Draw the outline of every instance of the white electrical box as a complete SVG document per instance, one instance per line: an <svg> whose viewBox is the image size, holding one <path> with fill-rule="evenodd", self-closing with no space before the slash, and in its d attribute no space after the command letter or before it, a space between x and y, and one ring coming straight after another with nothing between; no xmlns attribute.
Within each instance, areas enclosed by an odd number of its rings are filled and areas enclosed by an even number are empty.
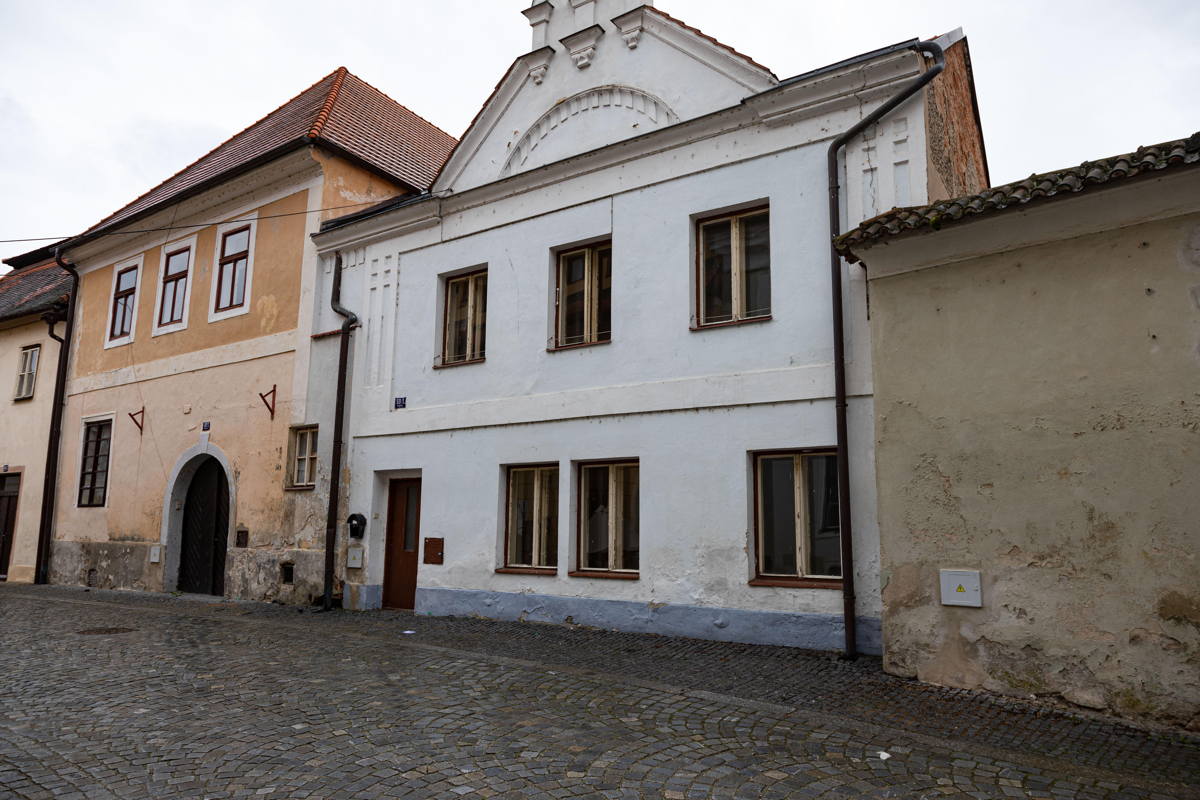
<svg viewBox="0 0 1200 800"><path fill-rule="evenodd" d="M957 570L941 569L940 574L940 581L941 601L943 605L955 606L982 607L980 571L976 570Z"/></svg>
<svg viewBox="0 0 1200 800"><path fill-rule="evenodd" d="M347 567L359 569L363 567L363 548L359 547L350 547L347 551Z"/></svg>
<svg viewBox="0 0 1200 800"><path fill-rule="evenodd" d="M157 564L161 562L161 545L152 545L149 549L149 562Z"/></svg>

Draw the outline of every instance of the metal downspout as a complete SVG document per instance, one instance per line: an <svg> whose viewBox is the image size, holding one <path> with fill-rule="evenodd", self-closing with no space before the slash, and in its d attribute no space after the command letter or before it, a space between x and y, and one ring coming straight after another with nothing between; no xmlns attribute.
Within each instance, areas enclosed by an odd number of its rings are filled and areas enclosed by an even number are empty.
<svg viewBox="0 0 1200 800"><path fill-rule="evenodd" d="M910 98L943 71L945 62L942 48L932 41L915 43L911 49L933 57L935 63L900 91L830 143L828 150L828 172L831 286L833 321L839 517L842 571L845 639L844 658L853 660L857 655L853 547L848 451L844 317L841 258L832 241L840 232L840 182L839 151L852 139Z"/></svg>
<svg viewBox="0 0 1200 800"><path fill-rule="evenodd" d="M342 257L339 251L335 256L335 263L331 294L331 309L344 318L339 332L339 353L334 424L334 436L331 459L328 507L326 530L323 607L326 611L331 610L333 603L333 587L336 557L336 534L338 522L346 386L348 363L350 330L358 323L358 317L353 312L341 305Z"/></svg>
<svg viewBox="0 0 1200 800"><path fill-rule="evenodd" d="M66 313L66 324L62 338L53 333L58 316L47 315L43 317L49 328L49 335L60 345L48 438L35 565L34 583L48 584L50 548L53 534L54 512L58 481L58 466L61 441L62 422L65 403L65 385L67 377L70 348L73 337L76 301L78 293L79 276L74 265L64 261L59 248L55 248L55 260L57 265L71 275L71 288Z"/></svg>

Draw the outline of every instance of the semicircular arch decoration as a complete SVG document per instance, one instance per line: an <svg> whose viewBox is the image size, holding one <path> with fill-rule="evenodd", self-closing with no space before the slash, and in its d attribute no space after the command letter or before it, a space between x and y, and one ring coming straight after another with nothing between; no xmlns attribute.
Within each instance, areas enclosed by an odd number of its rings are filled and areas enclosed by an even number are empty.
<svg viewBox="0 0 1200 800"><path fill-rule="evenodd" d="M556 103L524 132L513 147L501 171L501 177L508 176L525 165L546 137L562 126L587 114L603 110L627 109L644 116L656 127L674 124L679 121L679 117L664 101L642 90L622 85L606 85L589 89Z"/></svg>

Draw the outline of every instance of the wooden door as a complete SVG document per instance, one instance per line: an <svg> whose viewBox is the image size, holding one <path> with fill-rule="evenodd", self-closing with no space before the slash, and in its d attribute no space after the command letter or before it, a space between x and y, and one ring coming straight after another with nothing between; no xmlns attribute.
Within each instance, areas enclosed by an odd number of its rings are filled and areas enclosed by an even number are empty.
<svg viewBox="0 0 1200 800"><path fill-rule="evenodd" d="M228 526L229 497L228 486L223 467L214 459L208 457L195 473L189 486L184 509L178 589L182 592L223 595Z"/></svg>
<svg viewBox="0 0 1200 800"><path fill-rule="evenodd" d="M19 494L20 474L0 475L0 580L6 580L15 532L15 522Z"/></svg>
<svg viewBox="0 0 1200 800"><path fill-rule="evenodd" d="M420 479L390 480L389 493L383 595L383 607L410 610L414 608L418 566L421 483Z"/></svg>

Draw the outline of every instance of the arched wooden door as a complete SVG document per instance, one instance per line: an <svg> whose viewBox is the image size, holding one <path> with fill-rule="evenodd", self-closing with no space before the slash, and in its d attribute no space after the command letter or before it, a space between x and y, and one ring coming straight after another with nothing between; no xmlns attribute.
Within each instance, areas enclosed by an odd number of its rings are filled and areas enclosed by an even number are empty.
<svg viewBox="0 0 1200 800"><path fill-rule="evenodd" d="M187 494L183 516L178 587L180 592L223 595L228 524L229 488L223 468L215 458L207 457L193 476Z"/></svg>

